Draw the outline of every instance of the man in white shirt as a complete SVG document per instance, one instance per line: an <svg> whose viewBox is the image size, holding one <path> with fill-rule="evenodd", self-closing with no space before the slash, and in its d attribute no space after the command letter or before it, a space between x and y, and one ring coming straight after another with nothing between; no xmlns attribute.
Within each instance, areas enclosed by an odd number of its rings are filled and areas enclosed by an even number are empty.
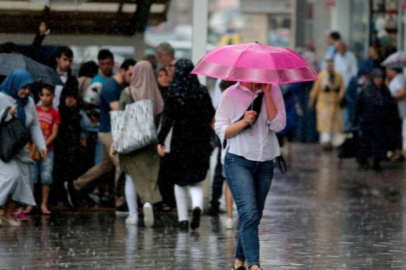
<svg viewBox="0 0 406 270"><path fill-rule="evenodd" d="M394 154L391 160L394 161L403 161L404 157L402 153L403 148L402 143L402 125L406 118L406 80L403 74L403 70L400 68L388 68L386 72L387 72L388 82L388 86L392 96L397 102L399 114L400 119L396 127L393 128L396 130L396 149Z"/></svg>
<svg viewBox="0 0 406 270"><path fill-rule="evenodd" d="M347 88L350 82L352 77L356 76L358 72L357 60L355 56L352 52L348 51L347 46L343 41L337 41L336 46L337 52L334 57L334 67L337 72L342 76L344 83L345 87ZM343 118L345 127L345 131L350 131L352 126L351 124L350 117L348 110L348 108L343 108Z"/></svg>
<svg viewBox="0 0 406 270"><path fill-rule="evenodd" d="M356 58L354 54L347 49L347 45L342 41L337 41L336 46L337 52L334 57L334 67L336 71L342 75L344 82L345 86L348 87L348 85L352 77L357 75L358 69L357 59Z"/></svg>

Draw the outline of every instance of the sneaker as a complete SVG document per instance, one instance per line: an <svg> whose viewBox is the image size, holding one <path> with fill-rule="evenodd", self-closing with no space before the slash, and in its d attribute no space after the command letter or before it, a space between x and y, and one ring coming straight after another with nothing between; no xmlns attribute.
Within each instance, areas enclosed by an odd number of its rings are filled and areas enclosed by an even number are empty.
<svg viewBox="0 0 406 270"><path fill-rule="evenodd" d="M131 225L137 225L138 223L138 215L132 215L130 214L128 218L126 220L126 224Z"/></svg>
<svg viewBox="0 0 406 270"><path fill-rule="evenodd" d="M129 211L127 203L124 203L122 206L118 207L116 207L116 215L119 216L127 216L129 213Z"/></svg>
<svg viewBox="0 0 406 270"><path fill-rule="evenodd" d="M72 182L65 181L64 183L64 187L67 193L67 198L69 203L71 207L76 208L78 205L77 191L75 189Z"/></svg>
<svg viewBox="0 0 406 270"><path fill-rule="evenodd" d="M153 209L151 204L147 202L148 203L145 203L143 207L144 219L144 225L147 227L152 227L154 224L154 216Z"/></svg>
<svg viewBox="0 0 406 270"><path fill-rule="evenodd" d="M100 192L98 191L93 191L93 192L88 194L89 198L92 199L98 206L100 203Z"/></svg>
<svg viewBox="0 0 406 270"><path fill-rule="evenodd" d="M21 209L15 209L13 213L15 218L19 221L21 222L25 222L29 220L28 219L27 217Z"/></svg>
<svg viewBox="0 0 406 270"><path fill-rule="evenodd" d="M232 230L234 227L234 220L231 218L227 218L226 222L226 226L225 224L227 230Z"/></svg>
<svg viewBox="0 0 406 270"><path fill-rule="evenodd" d="M191 225L190 225L192 230L195 230L199 228L200 226L200 222L201 214L202 210L198 207L196 207L193 211L193 219L192 217Z"/></svg>

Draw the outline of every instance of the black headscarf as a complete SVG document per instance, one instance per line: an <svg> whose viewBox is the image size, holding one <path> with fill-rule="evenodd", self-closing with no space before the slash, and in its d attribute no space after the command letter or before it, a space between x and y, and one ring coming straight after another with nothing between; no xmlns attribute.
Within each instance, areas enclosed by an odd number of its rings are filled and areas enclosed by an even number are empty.
<svg viewBox="0 0 406 270"><path fill-rule="evenodd" d="M194 67L192 61L185 59L181 59L176 62L175 67L175 71L172 82L169 88L168 97L173 98L177 106L182 106L186 104L189 100L198 98L201 94L200 90L202 89L197 76L191 73Z"/></svg>

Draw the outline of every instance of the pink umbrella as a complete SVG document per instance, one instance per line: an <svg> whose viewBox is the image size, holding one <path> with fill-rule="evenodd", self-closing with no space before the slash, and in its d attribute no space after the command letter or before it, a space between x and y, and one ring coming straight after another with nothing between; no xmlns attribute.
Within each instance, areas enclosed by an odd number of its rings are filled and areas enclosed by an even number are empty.
<svg viewBox="0 0 406 270"><path fill-rule="evenodd" d="M299 54L292 50L287 48L269 46L257 43L249 43L251 44L229 45L225 45L213 50L200 60L192 72L194 74L232 81L261 83L274 84L283 84L307 81L313 81L317 80L317 73Z"/></svg>

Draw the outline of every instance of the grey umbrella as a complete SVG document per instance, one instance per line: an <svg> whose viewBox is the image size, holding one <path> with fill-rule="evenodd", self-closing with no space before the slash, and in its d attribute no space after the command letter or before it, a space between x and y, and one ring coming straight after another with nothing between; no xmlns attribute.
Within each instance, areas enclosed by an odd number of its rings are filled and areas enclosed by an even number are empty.
<svg viewBox="0 0 406 270"><path fill-rule="evenodd" d="M12 71L17 69L21 70L25 70L32 74L34 81L40 82L54 86L57 85L63 85L63 83L60 79L58 75L54 70L49 67L31 59L21 54L8 54L0 53L0 75L8 76Z"/></svg>

